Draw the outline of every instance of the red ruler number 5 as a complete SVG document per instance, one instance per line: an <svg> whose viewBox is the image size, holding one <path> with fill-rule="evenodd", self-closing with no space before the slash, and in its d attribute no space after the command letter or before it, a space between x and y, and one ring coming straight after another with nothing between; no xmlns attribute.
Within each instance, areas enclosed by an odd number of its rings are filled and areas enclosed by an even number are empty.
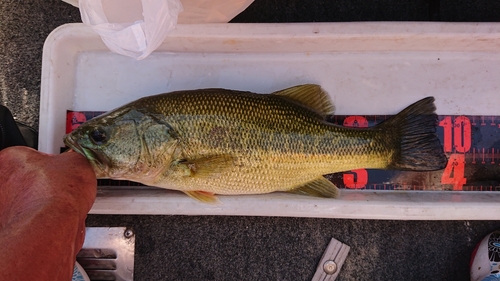
<svg viewBox="0 0 500 281"><path fill-rule="evenodd" d="M368 182L368 174L366 169L359 169L357 170L353 170L343 175L343 182L346 188L355 189L360 189L365 187ZM368 127L368 122L366 118L361 116L349 116L343 121L343 126L348 127Z"/></svg>

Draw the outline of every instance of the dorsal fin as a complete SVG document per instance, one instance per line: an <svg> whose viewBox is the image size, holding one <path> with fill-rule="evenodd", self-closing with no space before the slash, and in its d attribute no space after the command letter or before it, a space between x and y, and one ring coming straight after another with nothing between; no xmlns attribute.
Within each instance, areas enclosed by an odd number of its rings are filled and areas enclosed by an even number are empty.
<svg viewBox="0 0 500 281"><path fill-rule="evenodd" d="M331 115L334 113L335 108L331 100L329 95L318 85L314 84L304 84L281 90L277 91L272 94L286 97L312 109L322 116Z"/></svg>

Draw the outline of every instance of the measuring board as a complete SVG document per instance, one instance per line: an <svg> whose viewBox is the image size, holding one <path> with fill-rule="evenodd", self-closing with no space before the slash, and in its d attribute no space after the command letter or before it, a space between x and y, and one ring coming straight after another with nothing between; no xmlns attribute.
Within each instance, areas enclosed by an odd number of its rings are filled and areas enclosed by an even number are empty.
<svg viewBox="0 0 500 281"><path fill-rule="evenodd" d="M428 172L362 169L326 175L324 176L340 188L353 189L384 190L422 190L429 191L433 190L440 191L444 190L465 191L500 191L500 116L448 115L438 115L439 125L436 131L449 161L444 170ZM386 120L391 115L354 115L348 116L336 115L328 118L327 121L339 125L353 127L371 127ZM99 111L68 111L66 118L66 133L70 132L86 121L103 113ZM126 181L100 180L98 185L110 185L114 186L125 185L141 185Z"/></svg>

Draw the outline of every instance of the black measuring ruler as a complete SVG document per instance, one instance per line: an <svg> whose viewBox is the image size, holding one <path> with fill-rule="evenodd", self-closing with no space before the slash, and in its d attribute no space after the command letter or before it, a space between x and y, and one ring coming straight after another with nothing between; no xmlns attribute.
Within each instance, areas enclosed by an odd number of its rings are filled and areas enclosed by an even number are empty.
<svg viewBox="0 0 500 281"><path fill-rule="evenodd" d="M325 176L340 188L355 189L386 190L444 190L467 191L500 191L500 116L454 115L440 115L437 133L449 160L445 169L439 171L423 172L385 170L367 170L363 169L347 172L332 174ZM328 121L340 125L352 127L371 127L384 121L391 116L387 115L364 115L340 116L330 116Z"/></svg>

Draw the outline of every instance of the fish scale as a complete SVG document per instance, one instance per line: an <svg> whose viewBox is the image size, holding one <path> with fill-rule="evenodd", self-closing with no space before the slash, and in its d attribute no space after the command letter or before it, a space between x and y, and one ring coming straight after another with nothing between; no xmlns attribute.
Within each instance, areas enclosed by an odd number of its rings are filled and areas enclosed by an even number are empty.
<svg viewBox="0 0 500 281"><path fill-rule="evenodd" d="M140 99L87 122L65 138L65 142L76 151L88 157L99 177L134 180L145 184L184 191L189 195L203 201L209 201L211 194L250 194L288 191L330 197L338 195L337 188L321 175L361 168L392 168L425 170L440 169L447 163L435 131L437 117L434 112L433 99L429 98L411 106L392 119L377 127L371 128L348 128L325 122L325 117L333 106L320 86L307 84L290 88L268 95L221 89L209 89L174 92ZM136 150L141 147L139 155L129 153ZM426 155L420 155L419 149L425 151ZM423 163L422 159L429 159L429 164Z"/></svg>

